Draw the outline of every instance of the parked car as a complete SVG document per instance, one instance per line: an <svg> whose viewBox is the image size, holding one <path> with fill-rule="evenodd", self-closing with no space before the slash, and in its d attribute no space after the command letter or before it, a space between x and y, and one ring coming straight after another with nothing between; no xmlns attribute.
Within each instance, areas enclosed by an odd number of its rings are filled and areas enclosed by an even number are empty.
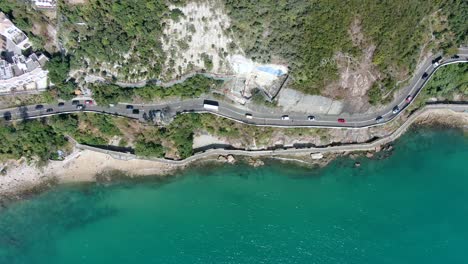
<svg viewBox="0 0 468 264"><path fill-rule="evenodd" d="M284 115L280 118L283 120L289 120L290 119L288 115Z"/></svg>
<svg viewBox="0 0 468 264"><path fill-rule="evenodd" d="M428 73L426 72L424 72L422 76L422 79L426 79L428 77Z"/></svg>
<svg viewBox="0 0 468 264"><path fill-rule="evenodd" d="M383 121L383 117L382 116L378 116L376 119L376 123L381 123Z"/></svg>
<svg viewBox="0 0 468 264"><path fill-rule="evenodd" d="M76 105L76 109L79 110L83 110L84 108L85 107L81 104L77 104L79 105Z"/></svg>
<svg viewBox="0 0 468 264"><path fill-rule="evenodd" d="M126 105L126 109L128 110L132 110L134 108L133 105Z"/></svg>
<svg viewBox="0 0 468 264"><path fill-rule="evenodd" d="M72 103L72 105L78 105L79 104L79 100L73 100Z"/></svg>
<svg viewBox="0 0 468 264"><path fill-rule="evenodd" d="M11 112L7 111L9 112L5 112L3 115L3 116L6 121L10 121L12 119L12 115Z"/></svg>
<svg viewBox="0 0 468 264"><path fill-rule="evenodd" d="M88 105L92 105L93 103L93 101L91 100L85 100L85 104Z"/></svg>
<svg viewBox="0 0 468 264"><path fill-rule="evenodd" d="M132 114L138 115L140 112L140 110L138 109L133 109L132 112Z"/></svg>
<svg viewBox="0 0 468 264"><path fill-rule="evenodd" d="M58 107L64 107L65 103L63 102L59 102L58 105Z"/></svg>
<svg viewBox="0 0 468 264"><path fill-rule="evenodd" d="M245 116L247 119L252 119L253 118L252 114L248 113L246 113Z"/></svg>
<svg viewBox="0 0 468 264"><path fill-rule="evenodd" d="M412 95L408 95L405 100L408 104L409 103L411 102L413 98Z"/></svg>
<svg viewBox="0 0 468 264"><path fill-rule="evenodd" d="M36 110L40 110L44 108L44 106L40 104L36 105L35 108Z"/></svg>
<svg viewBox="0 0 468 264"><path fill-rule="evenodd" d="M343 118L339 118L338 121L340 123L344 123L347 121Z"/></svg>
<svg viewBox="0 0 468 264"><path fill-rule="evenodd" d="M400 110L398 106L399 105L396 106L392 109L392 113L395 114L397 114Z"/></svg>
<svg viewBox="0 0 468 264"><path fill-rule="evenodd" d="M49 108L45 111L49 113L54 111L53 108Z"/></svg>
<svg viewBox="0 0 468 264"><path fill-rule="evenodd" d="M309 121L313 121L316 120L315 116L311 116L313 115L307 117L308 122Z"/></svg>

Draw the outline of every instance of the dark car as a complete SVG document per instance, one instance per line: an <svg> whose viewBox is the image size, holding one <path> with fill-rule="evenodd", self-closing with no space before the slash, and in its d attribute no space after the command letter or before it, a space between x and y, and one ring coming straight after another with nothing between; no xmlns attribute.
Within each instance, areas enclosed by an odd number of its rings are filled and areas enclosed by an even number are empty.
<svg viewBox="0 0 468 264"><path fill-rule="evenodd" d="M383 117L382 116L378 116L376 119L376 123L381 123L383 121Z"/></svg>
<svg viewBox="0 0 468 264"><path fill-rule="evenodd" d="M307 117L308 121L312 121L316 120L315 116L311 116L313 115Z"/></svg>
<svg viewBox="0 0 468 264"><path fill-rule="evenodd" d="M422 76L422 79L426 79L428 77L428 73L426 72L424 72Z"/></svg>
<svg viewBox="0 0 468 264"><path fill-rule="evenodd" d="M134 108L133 105L126 105L126 109L128 110L132 110Z"/></svg>
<svg viewBox="0 0 468 264"><path fill-rule="evenodd" d="M79 100L73 100L72 103L72 105L78 105L79 104Z"/></svg>
<svg viewBox="0 0 468 264"><path fill-rule="evenodd" d="M40 110L44 108L44 106L39 104L40 105L36 105L35 108L36 110Z"/></svg>
<svg viewBox="0 0 468 264"><path fill-rule="evenodd" d="M58 107L62 107L66 104L63 102L59 102L58 105Z"/></svg>
<svg viewBox="0 0 468 264"><path fill-rule="evenodd" d="M140 112L140 110L138 109L133 109L132 112L132 114L138 115Z"/></svg>
<svg viewBox="0 0 468 264"><path fill-rule="evenodd" d="M49 113L54 111L53 108L49 108L45 111Z"/></svg>
<svg viewBox="0 0 468 264"><path fill-rule="evenodd" d="M392 113L395 114L397 114L400 110L398 106L399 105L396 106L392 109Z"/></svg>
<svg viewBox="0 0 468 264"><path fill-rule="evenodd" d="M12 115L11 112L5 112L3 115L3 116L6 121L10 121L12 119Z"/></svg>
<svg viewBox="0 0 468 264"><path fill-rule="evenodd" d="M79 105L76 105L76 109L79 110L83 110L84 108L85 107L81 104L77 104Z"/></svg>
<svg viewBox="0 0 468 264"><path fill-rule="evenodd" d="M339 118L338 121L340 123L344 123L347 121L345 119L341 118Z"/></svg>

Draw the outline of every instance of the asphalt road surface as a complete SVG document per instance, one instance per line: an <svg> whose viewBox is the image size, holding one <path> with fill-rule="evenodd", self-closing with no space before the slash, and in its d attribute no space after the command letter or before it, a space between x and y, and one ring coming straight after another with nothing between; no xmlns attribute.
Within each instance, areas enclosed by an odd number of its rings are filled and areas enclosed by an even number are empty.
<svg viewBox="0 0 468 264"><path fill-rule="evenodd" d="M359 128L380 125L390 121L401 113L414 99L428 81L437 70L447 65L457 63L464 63L468 62L468 48L460 48L457 57L452 58L439 61L438 64L433 64L431 60L427 61L415 75L409 85L399 91L393 102L385 107L381 111L371 114L316 115L311 113L300 113L294 112L279 114L246 111L228 103L222 102L216 102L218 106L217 109L209 109L204 107L205 99L192 99L169 103L153 105L132 105L133 109L129 109L126 104L120 104L113 106L101 106L95 105L93 100L90 104L86 104L85 100L80 100L79 104L83 106L81 110L71 102L65 102L63 106L45 104L39 107L35 105L0 110L0 116L7 120L14 120L31 119L60 114L73 113L81 111L103 113L127 117L137 119L144 121L143 115L147 114L152 110L162 110L168 117L173 117L179 114L191 112L200 113L208 112L240 122L253 125L262 126L293 127L326 127L349 128ZM310 120L308 116L314 116L315 120ZM393 111L397 105L398 111ZM413 98L407 101L408 96Z"/></svg>

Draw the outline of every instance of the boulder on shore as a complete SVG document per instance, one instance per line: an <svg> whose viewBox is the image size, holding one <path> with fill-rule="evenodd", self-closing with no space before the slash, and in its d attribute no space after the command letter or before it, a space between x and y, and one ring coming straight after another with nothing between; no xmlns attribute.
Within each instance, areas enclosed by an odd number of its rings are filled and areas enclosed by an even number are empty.
<svg viewBox="0 0 468 264"><path fill-rule="evenodd" d="M264 165L264 163L261 159L249 158L248 160L248 164L254 167L259 167Z"/></svg>
<svg viewBox="0 0 468 264"><path fill-rule="evenodd" d="M236 161L236 160L233 155L229 154L228 156L227 154L227 162L231 164L235 163Z"/></svg>
<svg viewBox="0 0 468 264"><path fill-rule="evenodd" d="M317 160L319 160L323 158L323 154L321 153L311 153L310 155L312 159Z"/></svg>

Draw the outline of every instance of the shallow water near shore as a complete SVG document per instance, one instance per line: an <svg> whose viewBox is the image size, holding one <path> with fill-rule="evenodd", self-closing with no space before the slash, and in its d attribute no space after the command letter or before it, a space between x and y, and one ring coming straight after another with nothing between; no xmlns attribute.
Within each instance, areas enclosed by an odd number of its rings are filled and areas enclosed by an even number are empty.
<svg viewBox="0 0 468 264"><path fill-rule="evenodd" d="M243 165L206 167L197 167L185 171L178 177L165 182L155 180L131 181L109 184L90 184L58 187L28 200L16 202L0 212L0 263L263 263L465 263L468 240L468 139L461 130L441 129L419 129L408 133L396 142L394 153L385 160L361 159L361 167L353 168L354 161L346 158L339 159L322 169L311 169L269 161L268 166L254 168Z"/></svg>

